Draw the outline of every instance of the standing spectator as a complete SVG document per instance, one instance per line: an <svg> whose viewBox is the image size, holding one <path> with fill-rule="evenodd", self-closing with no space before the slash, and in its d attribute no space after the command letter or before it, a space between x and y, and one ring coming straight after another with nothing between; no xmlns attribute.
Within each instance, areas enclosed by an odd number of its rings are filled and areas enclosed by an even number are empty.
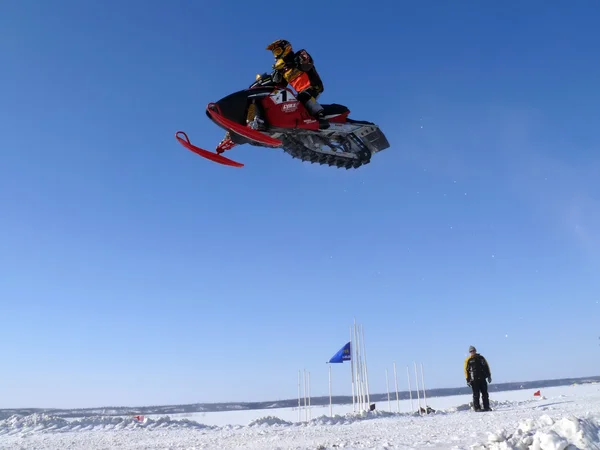
<svg viewBox="0 0 600 450"><path fill-rule="evenodd" d="M469 346L469 356L465 361L464 366L464 370L467 383L471 388L473 393L473 407L475 411L481 411L480 400L480 395L481 395L483 406L483 411L490 411L489 403L488 384L492 382L490 368L485 358L480 354L479 354L474 346Z"/></svg>

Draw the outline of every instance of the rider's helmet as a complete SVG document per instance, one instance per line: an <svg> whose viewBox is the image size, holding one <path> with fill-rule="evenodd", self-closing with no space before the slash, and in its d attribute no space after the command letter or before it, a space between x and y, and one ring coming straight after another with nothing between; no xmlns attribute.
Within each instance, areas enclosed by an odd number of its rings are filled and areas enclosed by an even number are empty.
<svg viewBox="0 0 600 450"><path fill-rule="evenodd" d="M290 42L286 40L280 39L271 43L266 49L271 51L275 59L282 59L286 57L292 50L292 46Z"/></svg>

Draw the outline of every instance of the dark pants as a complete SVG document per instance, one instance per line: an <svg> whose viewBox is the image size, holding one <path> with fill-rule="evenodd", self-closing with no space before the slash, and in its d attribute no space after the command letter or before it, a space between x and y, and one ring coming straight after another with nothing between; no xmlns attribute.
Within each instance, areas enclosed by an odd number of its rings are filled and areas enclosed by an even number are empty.
<svg viewBox="0 0 600 450"><path fill-rule="evenodd" d="M316 99L319 97L322 92L318 87L319 86L311 86L298 93L297 98L300 102L305 103L312 97Z"/></svg>
<svg viewBox="0 0 600 450"><path fill-rule="evenodd" d="M472 380L471 386L473 394L473 406L475 410L481 410L480 401L480 394L481 396L484 410L489 410L489 401L488 388L487 381L484 379Z"/></svg>

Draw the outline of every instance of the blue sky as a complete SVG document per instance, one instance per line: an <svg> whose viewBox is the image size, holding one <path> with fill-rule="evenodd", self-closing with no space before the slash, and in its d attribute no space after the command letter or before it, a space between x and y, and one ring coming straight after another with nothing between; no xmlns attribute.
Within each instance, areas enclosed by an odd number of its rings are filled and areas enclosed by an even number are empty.
<svg viewBox="0 0 600 450"><path fill-rule="evenodd" d="M398 363L401 389L406 387L405 366L423 362L427 387L464 386L462 367L469 345L475 345L490 361L495 382L597 375L600 299L600 159L597 121L600 116L598 5L590 0L571 5L536 1L495 4L484 2L329 2L306 14L292 4L259 8L252 2L145 1L51 2L4 2L0 8L1 97L0 120L0 340L4 343L0 407L67 407L259 400L295 397L297 369L310 370L312 394L327 395L327 361L347 340L354 317L365 326L371 392L385 392L385 370ZM241 169L218 166L179 146L173 133L184 129L195 144L212 149L224 134L203 115L206 104L249 84L257 73L270 70L273 57L263 48L279 37L311 52L326 86L321 101L348 105L354 118L378 122L392 145L357 172L300 163L281 151L245 146L232 150L229 156L247 165ZM333 385L335 394L350 394L348 369L334 366Z"/></svg>

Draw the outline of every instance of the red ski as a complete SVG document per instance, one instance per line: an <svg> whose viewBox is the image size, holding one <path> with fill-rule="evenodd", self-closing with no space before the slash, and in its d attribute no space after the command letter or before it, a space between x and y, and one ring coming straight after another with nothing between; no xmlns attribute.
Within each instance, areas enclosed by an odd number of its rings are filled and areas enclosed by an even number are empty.
<svg viewBox="0 0 600 450"><path fill-rule="evenodd" d="M175 136L180 143L185 147L191 151L203 157L218 163L229 166L238 167L243 167L244 164L237 162L225 157L218 153L214 153L207 150L202 149L192 144L191 143L186 133L182 131L178 131ZM179 134L182 134L185 138L180 137Z"/></svg>
<svg viewBox="0 0 600 450"><path fill-rule="evenodd" d="M214 103L209 103L206 109L212 120L223 127L260 144L268 146L278 147L282 145L281 141L251 128L242 125L232 121L221 115L217 105Z"/></svg>

